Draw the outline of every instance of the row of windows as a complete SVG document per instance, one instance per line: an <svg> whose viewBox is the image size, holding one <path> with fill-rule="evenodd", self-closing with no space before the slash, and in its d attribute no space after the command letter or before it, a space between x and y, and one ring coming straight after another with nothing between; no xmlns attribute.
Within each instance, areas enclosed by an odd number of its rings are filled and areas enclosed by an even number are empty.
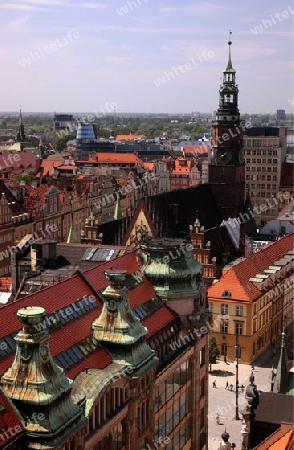
<svg viewBox="0 0 294 450"><path fill-rule="evenodd" d="M105 450L109 449L114 450L121 450L126 444L126 428L125 421L120 422L122 423L115 424L109 434L102 439L99 443L95 444L92 448L92 450Z"/></svg>
<svg viewBox="0 0 294 450"><path fill-rule="evenodd" d="M226 343L222 343L221 346L221 355L223 356L227 356L228 346ZM235 353L234 357L241 358L242 356L242 350L241 346L235 347L235 349L236 353Z"/></svg>
<svg viewBox="0 0 294 450"><path fill-rule="evenodd" d="M278 172L278 171L277 167L272 167L260 166L254 167L256 166L249 167L251 166L246 166L246 172Z"/></svg>
<svg viewBox="0 0 294 450"><path fill-rule="evenodd" d="M252 184L251 187L253 189L274 189L274 191L277 187L277 185L275 184Z"/></svg>
<svg viewBox="0 0 294 450"><path fill-rule="evenodd" d="M246 163L263 163L261 164L272 163L277 164L278 162L279 161L275 158L273 159L271 158L267 159L263 158L251 158L253 159L247 158L246 161Z"/></svg>
<svg viewBox="0 0 294 450"><path fill-rule="evenodd" d="M191 389L190 387L186 390L176 399L174 401L169 408L164 411L158 418L155 423L155 437L157 440L161 437L169 436L174 429L184 417L188 414L191 409Z"/></svg>
<svg viewBox="0 0 294 450"><path fill-rule="evenodd" d="M190 360L186 361L179 367L169 374L167 378L158 386L156 387L155 396L155 410L156 412L166 404L180 389L182 387L191 379L191 373Z"/></svg>
<svg viewBox="0 0 294 450"><path fill-rule="evenodd" d="M221 304L221 314L224 315L228 315L228 305L226 304ZM236 316L243 316L243 306L237 305L236 306ZM213 303L211 302L209 302L208 305L209 312L213 313Z"/></svg>
<svg viewBox="0 0 294 450"><path fill-rule="evenodd" d="M12 240L12 233L8 233L0 235L0 244L6 242L11 242Z"/></svg>
<svg viewBox="0 0 294 450"><path fill-rule="evenodd" d="M251 153L253 155L261 155L265 156L270 155L277 156L277 150L270 149L266 150L250 150L246 149L246 153L249 154ZM249 143L247 140L245 143L245 147L250 147ZM277 141L276 145L272 145L274 146L278 146L278 142Z"/></svg>
<svg viewBox="0 0 294 450"><path fill-rule="evenodd" d="M243 324L235 324L235 334L238 335L242 335L243 333ZM223 322L221 325L221 333L225 334L228 333L228 324L227 322Z"/></svg>
<svg viewBox="0 0 294 450"><path fill-rule="evenodd" d="M128 401L129 395L128 390L123 389L119 388L114 388L107 392L97 403L95 407L92 412L89 423L89 430L90 432L98 427L107 419L111 417Z"/></svg>
<svg viewBox="0 0 294 450"><path fill-rule="evenodd" d="M252 191L251 194L251 199L258 197L264 198L268 197L269 193L267 192L261 191L263 192L257 191ZM278 205L270 203L267 207L266 205L266 210L268 210L268 208L278 208ZM256 199L256 203L258 204L258 202Z"/></svg>
<svg viewBox="0 0 294 450"><path fill-rule="evenodd" d="M246 176L246 180L259 180L266 181L264 180L271 181L277 181L277 176L275 175L259 175L258 178L255 174L255 176L248 174ZM251 188L253 189L257 186L255 184L251 184ZM272 185L275 186L277 185Z"/></svg>
<svg viewBox="0 0 294 450"><path fill-rule="evenodd" d="M166 450L179 450L183 449L185 445L189 440L191 437L191 421L190 419L186 421L173 438L171 442L167 445Z"/></svg>

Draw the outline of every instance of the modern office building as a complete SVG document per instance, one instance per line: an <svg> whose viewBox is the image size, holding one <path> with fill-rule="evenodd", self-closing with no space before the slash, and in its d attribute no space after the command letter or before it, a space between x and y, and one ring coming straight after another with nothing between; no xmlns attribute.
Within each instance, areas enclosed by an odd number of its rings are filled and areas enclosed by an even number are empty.
<svg viewBox="0 0 294 450"><path fill-rule="evenodd" d="M257 225L261 227L267 222L276 218L278 214L281 200L278 195L280 190L282 166L285 160L286 154L287 131L285 127L254 127L246 129L246 133L244 137L244 147L246 167L246 184L249 190L251 201L254 208L254 214Z"/></svg>

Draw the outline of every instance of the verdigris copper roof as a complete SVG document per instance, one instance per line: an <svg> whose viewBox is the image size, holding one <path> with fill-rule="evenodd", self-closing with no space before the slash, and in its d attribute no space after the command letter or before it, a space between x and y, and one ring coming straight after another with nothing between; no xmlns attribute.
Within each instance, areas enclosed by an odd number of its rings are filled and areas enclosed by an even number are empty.
<svg viewBox="0 0 294 450"><path fill-rule="evenodd" d="M130 307L127 288L125 287L127 272L126 270L109 270L104 273L111 284L102 292L104 299L103 308L101 313L93 323L93 335L99 341L108 349L114 361L131 365L136 371L142 373L158 363L155 353L146 342L147 328L143 326L138 318L133 312Z"/></svg>
<svg viewBox="0 0 294 450"><path fill-rule="evenodd" d="M19 310L17 314L24 327L15 337L16 345L16 353L14 362L2 377L2 386L6 394L18 408L26 422L25 426L31 447L40 449L55 448L63 442L64 436L59 435L62 428L65 435L69 430L73 432L81 427L85 422L81 406L75 405L70 398L72 380L66 377L63 370L54 363L48 344L49 334L41 325L44 321L46 315L44 307L30 306ZM43 416L43 420L35 421L33 417L27 417L28 407L36 408Z"/></svg>

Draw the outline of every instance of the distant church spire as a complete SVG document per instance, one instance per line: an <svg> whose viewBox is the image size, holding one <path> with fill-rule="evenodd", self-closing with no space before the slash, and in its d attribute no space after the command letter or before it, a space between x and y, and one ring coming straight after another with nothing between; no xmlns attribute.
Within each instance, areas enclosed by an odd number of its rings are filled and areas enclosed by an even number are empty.
<svg viewBox="0 0 294 450"><path fill-rule="evenodd" d="M21 107L20 108L19 119L19 123L17 137L17 141L20 142L24 142L25 138L24 126L23 121Z"/></svg>

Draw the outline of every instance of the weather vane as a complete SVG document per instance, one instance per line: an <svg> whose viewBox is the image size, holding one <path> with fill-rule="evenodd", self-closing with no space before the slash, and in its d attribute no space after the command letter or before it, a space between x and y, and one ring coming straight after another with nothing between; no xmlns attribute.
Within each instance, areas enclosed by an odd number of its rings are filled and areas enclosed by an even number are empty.
<svg viewBox="0 0 294 450"><path fill-rule="evenodd" d="M229 30L229 40L228 44L231 45L232 44L231 40L230 36L231 37L232 32L233 31Z"/></svg>

